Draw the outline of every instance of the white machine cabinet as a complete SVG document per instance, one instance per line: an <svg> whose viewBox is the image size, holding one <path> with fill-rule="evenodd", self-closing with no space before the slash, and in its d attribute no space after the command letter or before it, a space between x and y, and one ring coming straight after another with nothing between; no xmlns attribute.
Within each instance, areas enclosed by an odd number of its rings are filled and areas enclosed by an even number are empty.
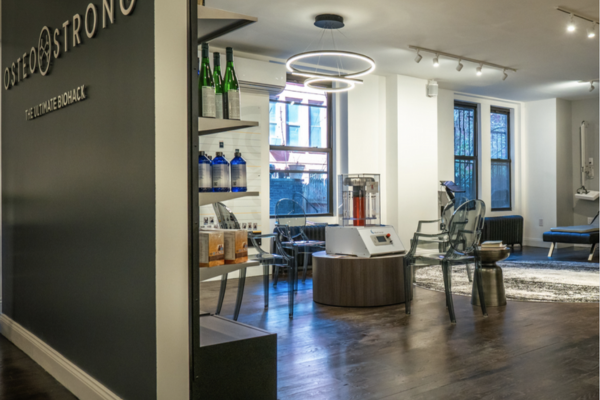
<svg viewBox="0 0 600 400"><path fill-rule="evenodd" d="M326 226L326 251L328 254L351 255L368 258L376 256L394 254L401 254L406 251L393 227L391 226L379 225L381 226L370 226L356 227L348 226L344 227L340 226Z"/></svg>

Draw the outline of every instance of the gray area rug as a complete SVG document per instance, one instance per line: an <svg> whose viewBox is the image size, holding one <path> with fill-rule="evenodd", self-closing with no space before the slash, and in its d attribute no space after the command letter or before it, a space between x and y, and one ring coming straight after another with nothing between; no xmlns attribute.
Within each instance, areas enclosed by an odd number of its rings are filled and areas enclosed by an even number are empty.
<svg viewBox="0 0 600 400"><path fill-rule="evenodd" d="M591 263L575 262L539 261L535 262L505 261L497 263L503 270L506 297L510 300L542 302L591 303L599 301L600 283L599 264ZM415 282L416 286L431 290L444 292L443 278L440 266L416 266ZM472 283L468 281L466 265L453 266L452 279L452 293L458 295L471 296ZM475 267L471 264L471 270Z"/></svg>

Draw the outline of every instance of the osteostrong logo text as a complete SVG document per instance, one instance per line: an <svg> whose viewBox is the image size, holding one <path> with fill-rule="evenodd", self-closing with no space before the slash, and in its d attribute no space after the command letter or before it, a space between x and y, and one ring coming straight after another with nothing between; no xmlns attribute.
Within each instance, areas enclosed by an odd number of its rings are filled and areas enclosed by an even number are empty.
<svg viewBox="0 0 600 400"><path fill-rule="evenodd" d="M64 22L60 28L53 29L48 26L42 27L37 46L25 52L14 62L10 66L5 68L3 74L3 85L5 90L9 90L37 72L46 77L51 72L53 65L60 55L74 49L82 44L84 35L89 39L95 39L101 18L102 30L115 23L115 1L119 2L121 12L123 16L131 15L138 0L102 0L101 11L100 13L95 3L89 3L82 18L81 14L76 14Z"/></svg>

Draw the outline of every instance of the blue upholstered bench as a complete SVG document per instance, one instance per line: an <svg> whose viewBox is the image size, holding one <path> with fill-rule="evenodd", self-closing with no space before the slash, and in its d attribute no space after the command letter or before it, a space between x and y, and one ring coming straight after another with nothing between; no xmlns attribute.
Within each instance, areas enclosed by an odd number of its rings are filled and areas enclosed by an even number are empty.
<svg viewBox="0 0 600 400"><path fill-rule="evenodd" d="M548 257L552 257L556 243L561 243L580 244L591 245L590 253L587 260L591 261L599 241L600 234L599 229L599 220L598 213L590 225L585 225L577 226L552 228L551 231L543 233L543 241L552 243L551 245Z"/></svg>

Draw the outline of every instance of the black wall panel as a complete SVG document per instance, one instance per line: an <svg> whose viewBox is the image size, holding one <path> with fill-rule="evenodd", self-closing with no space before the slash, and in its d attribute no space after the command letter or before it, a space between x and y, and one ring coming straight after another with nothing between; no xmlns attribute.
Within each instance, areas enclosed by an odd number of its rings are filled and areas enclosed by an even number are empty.
<svg viewBox="0 0 600 400"><path fill-rule="evenodd" d="M78 13L83 19L90 0L3 0L2 5L2 71L37 44L43 27L60 28L68 19L68 52L61 47L61 57L54 60L50 75L36 73L9 90L2 89L2 104L3 310L9 316L124 399L156 399L155 246L154 0L138 0L130 17L122 15L118 0L114 0L116 22L102 29L102 0L93 0L98 12L97 36L89 40L82 26L80 46L72 47L73 16ZM30 121L25 118L25 109L85 84L87 99Z"/></svg>

